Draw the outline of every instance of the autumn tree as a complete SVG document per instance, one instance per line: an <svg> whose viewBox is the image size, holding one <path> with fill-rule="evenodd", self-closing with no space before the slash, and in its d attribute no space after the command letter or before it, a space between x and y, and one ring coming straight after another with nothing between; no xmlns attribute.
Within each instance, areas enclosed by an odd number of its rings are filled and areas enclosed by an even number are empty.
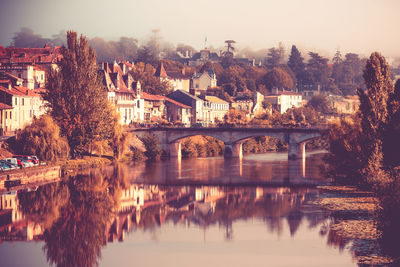
<svg viewBox="0 0 400 267"><path fill-rule="evenodd" d="M107 93L98 74L98 68L96 62L96 56L94 50L88 46L88 40L82 35L78 40L76 32L69 31L67 34L67 40L68 46L62 49L62 54L63 58L58 66L58 70L51 70L48 77L47 86L48 90L44 97L48 104L50 114L60 127L62 135L66 136L73 157L79 156L83 154L93 142L111 139L115 121L112 115L112 108L107 100Z"/></svg>
<svg viewBox="0 0 400 267"><path fill-rule="evenodd" d="M47 161L53 161L62 158L67 158L69 149L67 141L64 137L60 136L60 127L55 123L51 117L47 115L44 115L39 118L34 119L31 125L26 126L22 131L17 134L16 139L16 144L19 148L20 154L35 155L39 157L39 159Z"/></svg>
<svg viewBox="0 0 400 267"><path fill-rule="evenodd" d="M280 88L291 89L295 87L295 85L292 77L285 71L281 68L275 68L270 71L264 76L264 85L270 90L275 87Z"/></svg>

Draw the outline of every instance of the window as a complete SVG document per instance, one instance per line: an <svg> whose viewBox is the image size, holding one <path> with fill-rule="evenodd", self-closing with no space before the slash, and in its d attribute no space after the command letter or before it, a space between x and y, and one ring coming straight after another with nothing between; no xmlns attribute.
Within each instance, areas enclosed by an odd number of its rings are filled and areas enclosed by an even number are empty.
<svg viewBox="0 0 400 267"><path fill-rule="evenodd" d="M10 111L10 119L12 119L12 111Z"/></svg>
<svg viewBox="0 0 400 267"><path fill-rule="evenodd" d="M140 102L138 100L137 105L137 107L140 108Z"/></svg>
<svg viewBox="0 0 400 267"><path fill-rule="evenodd" d="M18 100L19 99L15 98L15 105L18 105Z"/></svg>
<svg viewBox="0 0 400 267"><path fill-rule="evenodd" d="M24 105L24 98L22 98L22 105Z"/></svg>
<svg viewBox="0 0 400 267"><path fill-rule="evenodd" d="M7 119L8 112L6 110L5 113L5 119Z"/></svg>

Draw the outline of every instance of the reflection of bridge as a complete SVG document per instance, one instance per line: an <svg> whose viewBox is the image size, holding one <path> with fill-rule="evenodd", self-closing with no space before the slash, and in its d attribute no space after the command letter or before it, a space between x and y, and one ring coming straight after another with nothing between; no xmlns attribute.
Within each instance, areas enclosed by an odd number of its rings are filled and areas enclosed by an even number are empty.
<svg viewBox="0 0 400 267"><path fill-rule="evenodd" d="M321 133L324 129L316 128L152 128L150 129L134 129L130 131L134 132L139 138L149 134L154 135L160 142L161 148L165 151L169 152L170 156L175 157L181 157L181 143L182 139L192 136L201 135L213 137L224 142L225 146L225 157L234 157L243 158L242 145L245 140L253 137L268 136L280 139L288 144L288 159L297 159L302 158L305 153L305 143L316 138L321 137Z"/></svg>

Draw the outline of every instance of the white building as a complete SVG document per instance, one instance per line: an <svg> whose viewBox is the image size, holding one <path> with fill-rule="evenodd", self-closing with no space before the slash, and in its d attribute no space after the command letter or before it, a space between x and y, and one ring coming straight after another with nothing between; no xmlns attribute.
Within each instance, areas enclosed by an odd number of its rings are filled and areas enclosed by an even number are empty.
<svg viewBox="0 0 400 267"><path fill-rule="evenodd" d="M213 88L217 86L217 81L215 72L211 69L209 71L201 73L196 73L192 78L192 82L191 89L196 92L201 91L205 91L209 88Z"/></svg>
<svg viewBox="0 0 400 267"><path fill-rule="evenodd" d="M45 86L46 78L46 70L38 66L26 65L19 65L13 64L15 65L4 65L0 66L0 72L5 72L13 75L23 80L23 87L25 87L31 90L34 89L38 88L42 88Z"/></svg>
<svg viewBox="0 0 400 267"><path fill-rule="evenodd" d="M282 92L276 91L275 89L274 94L266 96L265 97L265 102L269 103L272 105L272 109L277 111L282 114L286 112L289 109L295 107L301 107L302 105L302 95L298 93L294 92L288 92L290 91Z"/></svg>

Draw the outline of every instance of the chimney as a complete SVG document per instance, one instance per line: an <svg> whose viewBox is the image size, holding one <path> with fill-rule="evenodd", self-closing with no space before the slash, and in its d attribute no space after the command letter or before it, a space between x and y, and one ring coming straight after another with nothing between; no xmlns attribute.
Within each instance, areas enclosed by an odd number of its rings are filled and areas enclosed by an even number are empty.
<svg viewBox="0 0 400 267"><path fill-rule="evenodd" d="M183 67L182 70L182 75L185 75L186 71L185 72L185 67Z"/></svg>
<svg viewBox="0 0 400 267"><path fill-rule="evenodd" d="M278 94L279 93L279 89L277 87L273 87L271 91L272 94Z"/></svg>

